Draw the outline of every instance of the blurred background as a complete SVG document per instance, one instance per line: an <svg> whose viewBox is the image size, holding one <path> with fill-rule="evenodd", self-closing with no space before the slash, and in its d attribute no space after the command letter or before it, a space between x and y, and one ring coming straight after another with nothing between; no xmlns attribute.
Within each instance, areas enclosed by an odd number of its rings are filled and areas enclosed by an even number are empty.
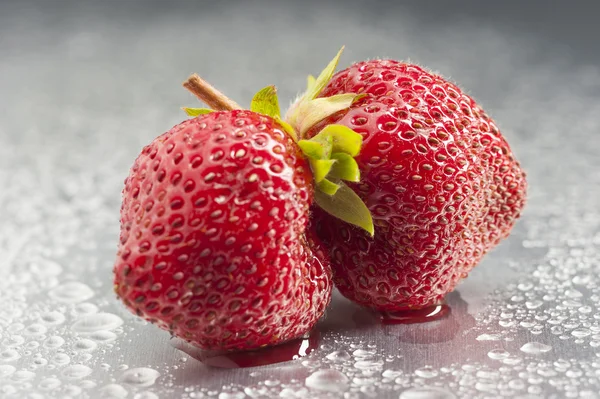
<svg viewBox="0 0 600 399"><path fill-rule="evenodd" d="M600 24L600 3L593 1L208 1L115 1L0 0L0 276L0 398L82 397L191 398L298 397L410 397L413 387L429 387L439 397L519 396L597 397L599 383L595 348L600 345L599 253L600 237ZM142 146L186 117L179 107L198 103L180 84L195 71L239 103L247 106L254 92L268 84L278 85L282 107L303 90L307 73L318 73L342 45L347 45L339 69L363 59L385 57L417 62L455 81L478 101L498 123L529 175L529 205L510 239L493 251L448 300L456 310L451 326L441 325L388 328L361 322L367 315L336 296L334 315L326 321L323 349L307 361L251 371L211 370L168 345L168 335L131 317L114 298L111 273L118 233L118 212L123 179ZM305 377L324 367L347 375L346 392L326 393L304 387ZM342 349L356 361L358 350L371 351L372 366L358 370L329 354ZM82 317L103 332L83 338L74 326Z"/></svg>

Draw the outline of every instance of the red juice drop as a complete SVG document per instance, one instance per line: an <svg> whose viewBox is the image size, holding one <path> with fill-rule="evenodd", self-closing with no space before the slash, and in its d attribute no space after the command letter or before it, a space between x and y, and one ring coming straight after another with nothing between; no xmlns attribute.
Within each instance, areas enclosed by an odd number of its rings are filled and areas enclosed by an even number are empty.
<svg viewBox="0 0 600 399"><path fill-rule="evenodd" d="M439 320L447 317L451 312L450 308L447 304L443 303L419 309L413 309L391 312L382 312L378 314L382 323L387 325L392 324L408 324L429 322Z"/></svg>
<svg viewBox="0 0 600 399"><path fill-rule="evenodd" d="M172 338L169 343L177 349L183 352L209 366L221 368L238 368L257 367L299 359L309 354L318 346L320 339L318 332L314 331L309 337L293 340L279 345L252 351L227 352L223 351L209 351L200 349L181 339L177 338Z"/></svg>

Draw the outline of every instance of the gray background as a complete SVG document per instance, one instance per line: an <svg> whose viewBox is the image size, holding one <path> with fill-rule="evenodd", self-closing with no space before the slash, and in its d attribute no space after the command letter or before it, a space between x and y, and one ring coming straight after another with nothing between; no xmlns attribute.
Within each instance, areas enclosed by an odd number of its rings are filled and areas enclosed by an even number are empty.
<svg viewBox="0 0 600 399"><path fill-rule="evenodd" d="M124 397L149 398L338 397L351 398L482 397L598 397L600 366L596 348L600 346L600 199L600 67L598 2L376 1L221 2L145 1L14 2L3 0L0 6L0 274L0 397ZM178 107L198 104L179 84L195 71L240 103L247 104L255 91L267 84L277 84L283 105L291 101L304 85L307 73L317 73L344 43L346 47L340 67L362 59L388 56L423 64L460 83L495 118L529 175L529 206L510 238L482 262L448 299L454 313L443 321L413 326L380 326L371 314L336 296L328 317L320 324L321 347L304 360L256 369L224 370L209 368L171 346L167 334L136 320L113 298L111 272L118 232L118 211L122 182L141 147L184 118ZM81 319L94 325L101 334L80 334ZM86 285L69 298L64 291L70 281ZM314 372L326 369L336 370L323 383ZM124 325L107 325L106 313L116 316Z"/></svg>

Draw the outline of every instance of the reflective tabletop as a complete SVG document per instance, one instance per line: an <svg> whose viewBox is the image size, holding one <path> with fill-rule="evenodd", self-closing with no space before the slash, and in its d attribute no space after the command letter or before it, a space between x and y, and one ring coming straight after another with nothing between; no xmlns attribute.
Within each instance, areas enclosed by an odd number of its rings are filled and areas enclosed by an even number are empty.
<svg viewBox="0 0 600 399"><path fill-rule="evenodd" d="M600 384L600 49L593 5L545 7L545 2L421 2L227 2L115 2L1 1L0 6L0 326L0 398L221 398L402 398L599 398ZM421 324L385 325L374 313L354 305L335 292L332 305L311 336L288 347L284 355L296 360L248 368L229 358L199 361L200 352L130 314L116 299L112 285L112 268L117 245L120 195L128 169L144 144L185 118L179 107L198 104L180 85L189 74L196 71L241 104L248 104L253 92L270 83L278 85L281 100L291 101L304 84L307 73L317 73L343 43L347 46L340 67L362 59L381 57L408 59L431 68L457 82L476 98L498 123L527 172L530 190L527 207L511 236L487 256L447 299L449 314L439 320ZM271 355L264 353L255 364L268 363Z"/></svg>

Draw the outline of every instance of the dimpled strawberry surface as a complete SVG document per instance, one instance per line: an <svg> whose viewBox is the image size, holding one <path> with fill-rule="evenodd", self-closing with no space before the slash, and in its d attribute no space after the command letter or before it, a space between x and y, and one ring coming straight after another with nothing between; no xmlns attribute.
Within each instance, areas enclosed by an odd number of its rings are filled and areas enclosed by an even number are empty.
<svg viewBox="0 0 600 399"><path fill-rule="evenodd" d="M485 254L509 234L525 203L526 186L525 175L495 123L473 99L445 79L418 66L390 60L374 60L358 63L336 74L319 95L325 97L346 93L366 93L366 97L356 103L346 112L341 112L323 121L309 132L309 137L324 124L335 123L347 126L364 136L363 148L357 159L362 177L359 183L349 184L366 203L372 214L375 225L374 239L359 229L337 220L318 209L314 209L316 231L329 248L333 266L335 283L343 295L363 305L388 311L422 307L437 303L480 261Z"/></svg>
<svg viewBox="0 0 600 399"><path fill-rule="evenodd" d="M328 257L310 231L306 235L308 212L313 196L309 166L292 140L272 118L249 111L236 110L229 112L215 112L182 122L146 146L135 162L125 182L121 212L121 234L117 260L114 268L116 292L131 311L204 349L244 350L282 342L304 335L316 323L329 302L332 287Z"/></svg>

